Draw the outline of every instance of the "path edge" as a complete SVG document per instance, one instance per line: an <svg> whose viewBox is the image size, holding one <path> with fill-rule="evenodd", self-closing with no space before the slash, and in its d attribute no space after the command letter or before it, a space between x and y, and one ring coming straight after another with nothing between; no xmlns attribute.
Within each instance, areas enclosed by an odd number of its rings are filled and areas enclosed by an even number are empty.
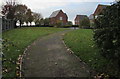
<svg viewBox="0 0 120 79"><path fill-rule="evenodd" d="M62 36L62 42L67 50L68 52L69 50L70 54L72 54L74 56L81 62L90 69L88 70L90 71L86 71L90 74L89 75L90 78L93 77L91 68L88 67L88 64L87 64L83 61L76 55L75 55L74 51L71 50L66 44L64 40L64 37L66 33L63 35Z"/></svg>

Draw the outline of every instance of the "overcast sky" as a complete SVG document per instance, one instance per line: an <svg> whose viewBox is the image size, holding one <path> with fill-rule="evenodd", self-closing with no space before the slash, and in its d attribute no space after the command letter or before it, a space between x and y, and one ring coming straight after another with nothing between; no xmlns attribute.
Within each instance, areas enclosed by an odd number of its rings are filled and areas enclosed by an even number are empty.
<svg viewBox="0 0 120 79"><path fill-rule="evenodd" d="M76 15L81 15L79 14L84 15L88 15L88 16L94 12L98 4L109 4L115 0L17 0L19 1L23 4L27 5L31 10L32 8L32 11L36 12L41 13L44 18L49 17L52 12L58 10L62 9L68 16L69 20L73 21ZM1 5L3 1L6 1L4 0L0 0L0 5Z"/></svg>

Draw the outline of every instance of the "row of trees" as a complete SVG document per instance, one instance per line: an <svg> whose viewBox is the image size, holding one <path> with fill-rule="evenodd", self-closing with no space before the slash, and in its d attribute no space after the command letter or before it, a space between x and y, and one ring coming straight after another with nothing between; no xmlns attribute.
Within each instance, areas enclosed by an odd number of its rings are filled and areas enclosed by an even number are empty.
<svg viewBox="0 0 120 79"><path fill-rule="evenodd" d="M26 5L20 4L18 4L12 0L10 1L12 2L6 2L6 4L2 6L2 14L6 16L7 19L12 19L16 21L17 23L18 21L20 26L24 24L25 22L28 26L29 22L31 24L33 21L35 24L36 25L49 25L49 18L47 18L43 19L42 15L39 13L32 12L30 8L29 9ZM80 23L80 27L84 28L85 27L87 26L88 28L90 25L90 23L88 18L84 18ZM60 21L59 21L54 25L57 26L63 26L62 22ZM68 24L66 24L68 27L72 25L72 22L70 21L69 20Z"/></svg>
<svg viewBox="0 0 120 79"><path fill-rule="evenodd" d="M25 21L26 24L30 23L31 24L33 22L35 22L35 24L40 24L40 23L43 19L42 20L42 15L39 13L32 12L31 9L30 9L25 5L21 4L17 4L14 2L6 2L6 4L2 6L2 14L4 14L5 15L7 19L12 19L18 21L19 21L21 27L22 23L23 25Z"/></svg>
<svg viewBox="0 0 120 79"><path fill-rule="evenodd" d="M29 8L25 5L21 4L17 4L17 3L11 0L11 2L6 2L6 4L2 6L2 14L6 16L7 19L12 19L18 22L19 22L20 26L25 23L28 25L30 22L30 25L33 21L35 24L36 25L49 25L49 18L47 18L43 19L42 15L39 13L32 12L30 8ZM80 22L80 26L81 28L85 28L90 26L90 23L89 18L85 18L81 21ZM58 21L55 26L63 26L62 22L60 21ZM68 27L72 25L72 23L70 20L67 25Z"/></svg>
<svg viewBox="0 0 120 79"><path fill-rule="evenodd" d="M72 21L68 21L67 24L64 25L62 21L61 20L57 20L57 23L53 25L55 25L55 27L72 27L73 23L72 25Z"/></svg>
<svg viewBox="0 0 120 79"><path fill-rule="evenodd" d="M6 18L9 19L16 20L14 21L19 22L20 26L24 24L25 22L28 26L29 22L31 24L33 21L35 24L36 25L49 25L49 21L50 23L49 18L47 18L43 19L42 15L39 13L32 12L30 8L29 9L26 5L20 4L18 4L12 0L10 2L6 2L6 4L2 6L2 14L5 15ZM62 26L62 22L58 21L56 24L56 26ZM70 20L67 25L72 25L72 23Z"/></svg>

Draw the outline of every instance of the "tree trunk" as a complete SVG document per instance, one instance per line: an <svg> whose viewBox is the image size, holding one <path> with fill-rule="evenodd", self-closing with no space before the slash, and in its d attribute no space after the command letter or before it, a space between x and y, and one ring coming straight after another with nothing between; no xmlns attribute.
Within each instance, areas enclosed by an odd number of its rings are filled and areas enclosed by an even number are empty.
<svg viewBox="0 0 120 79"><path fill-rule="evenodd" d="M22 23L21 19L20 22L20 28L22 24Z"/></svg>

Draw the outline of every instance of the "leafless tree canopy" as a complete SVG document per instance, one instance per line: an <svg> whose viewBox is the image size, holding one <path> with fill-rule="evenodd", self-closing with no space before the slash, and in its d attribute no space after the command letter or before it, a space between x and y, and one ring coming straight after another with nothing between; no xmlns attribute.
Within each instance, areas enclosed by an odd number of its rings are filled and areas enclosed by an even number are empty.
<svg viewBox="0 0 120 79"><path fill-rule="evenodd" d="M17 0L6 0L6 4L9 5L15 6L16 4L20 3L20 0L19 1Z"/></svg>

